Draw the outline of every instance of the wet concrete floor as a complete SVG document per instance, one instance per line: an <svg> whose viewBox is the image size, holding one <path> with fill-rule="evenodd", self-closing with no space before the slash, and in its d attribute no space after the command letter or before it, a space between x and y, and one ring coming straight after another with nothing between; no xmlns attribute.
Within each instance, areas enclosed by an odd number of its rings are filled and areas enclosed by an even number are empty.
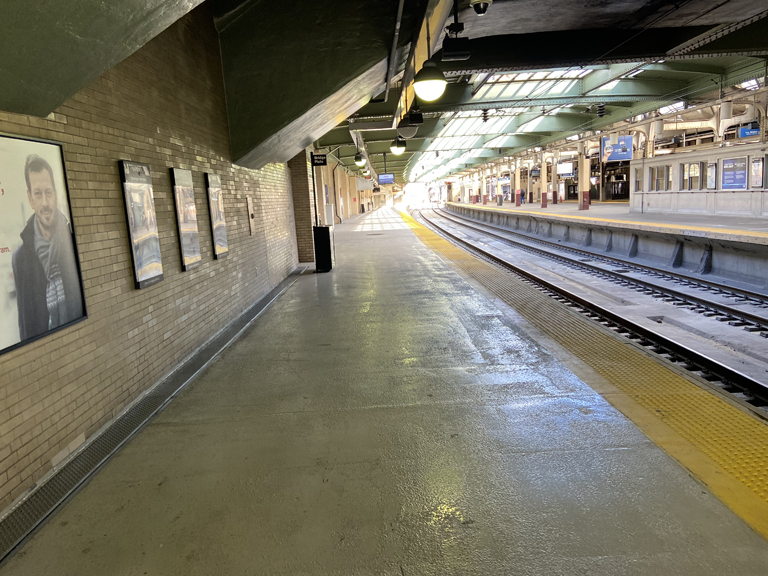
<svg viewBox="0 0 768 576"><path fill-rule="evenodd" d="M82 575L527 575L765 575L768 564L768 545L584 383L419 241L396 214L384 209L337 227L337 268L330 274L302 276L234 345L114 458L0 570L0 576Z"/></svg>

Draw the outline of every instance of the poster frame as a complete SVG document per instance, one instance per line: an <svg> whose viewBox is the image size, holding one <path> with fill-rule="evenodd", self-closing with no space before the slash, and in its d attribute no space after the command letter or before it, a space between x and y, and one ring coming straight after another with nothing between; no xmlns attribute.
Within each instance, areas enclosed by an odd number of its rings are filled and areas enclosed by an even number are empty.
<svg viewBox="0 0 768 576"><path fill-rule="evenodd" d="M764 189L765 185L765 158L762 156L754 156L750 158L749 167L749 179L750 188L754 190ZM760 172L759 177L759 181L756 183L755 175L753 171L756 165L759 165Z"/></svg>
<svg viewBox="0 0 768 576"><path fill-rule="evenodd" d="M737 191L745 191L749 189L750 166L749 157L745 155L746 156L736 156L721 159L720 182L722 190ZM745 165L744 172L745 174L743 186L736 186L734 185L726 186L725 181L726 170L725 169L725 161L731 161L735 162L743 160Z"/></svg>
<svg viewBox="0 0 768 576"><path fill-rule="evenodd" d="M58 141L47 139L8 133L0 131L0 138L32 142L56 146L59 150L64 184L64 192L67 197L69 222L71 231L71 238L78 275L83 311L82 316L67 323L32 337L20 341L4 348L0 349L0 356L20 348L70 327L88 319L88 312L79 250L77 243L77 236L72 207L72 203L65 159L63 143Z"/></svg>
<svg viewBox="0 0 768 576"><path fill-rule="evenodd" d="M718 161L713 162L707 162L706 183L706 190L717 190L718 174Z"/></svg>
<svg viewBox="0 0 768 576"><path fill-rule="evenodd" d="M129 249L131 256L134 280L134 285L136 289L143 289L161 282L164 278L164 272L143 281L139 279L139 271L133 247L133 231L131 227L129 212L129 208L126 195L126 173L125 164L136 164L146 167L149 173L151 183L151 169L149 164L128 160L120 159L118 163L120 173L121 185L124 209L124 213L126 220L126 225L128 233ZM153 208L156 214L156 208L154 205L154 187L152 195ZM162 250L159 248L161 260L160 264L162 269ZM159 227L158 229L158 248L159 246Z"/></svg>
<svg viewBox="0 0 768 576"><path fill-rule="evenodd" d="M190 271L201 266L203 262L202 251L200 244L200 235L199 224L196 211L195 212L195 228L197 235L197 246L199 255L199 259L186 264L185 248L183 238L182 223L179 217L180 200L177 188L183 186L179 182L179 178L185 173L189 173L189 186L192 190L192 198L196 208L192 170L170 167L170 174L176 221L182 271Z"/></svg>
<svg viewBox="0 0 768 576"><path fill-rule="evenodd" d="M215 227L213 205L212 207L213 199L211 193L211 178L218 178L219 182L218 185L220 190L220 194L224 193L220 175L207 172L205 174L205 181L206 191L208 199L209 219L211 225L212 243L212 247L214 259L219 260L225 259L229 254L229 239L227 235L226 224L226 218L224 214L221 215L224 223L224 232L227 239L227 249L220 253L217 248L215 232Z"/></svg>

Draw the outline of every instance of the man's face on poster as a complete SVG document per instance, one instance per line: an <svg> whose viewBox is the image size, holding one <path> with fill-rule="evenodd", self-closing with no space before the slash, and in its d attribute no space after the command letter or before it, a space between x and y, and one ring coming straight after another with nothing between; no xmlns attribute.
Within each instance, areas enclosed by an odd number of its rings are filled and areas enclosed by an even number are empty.
<svg viewBox="0 0 768 576"><path fill-rule="evenodd" d="M54 225L57 208L57 198L56 191L49 172L45 169L39 172L29 172L29 183L28 196L29 202L36 215L37 221L43 232L51 232Z"/></svg>

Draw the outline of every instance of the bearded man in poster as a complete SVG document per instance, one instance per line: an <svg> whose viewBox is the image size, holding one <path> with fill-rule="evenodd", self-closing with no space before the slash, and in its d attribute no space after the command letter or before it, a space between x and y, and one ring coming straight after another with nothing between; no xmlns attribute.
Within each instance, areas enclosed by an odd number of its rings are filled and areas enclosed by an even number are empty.
<svg viewBox="0 0 768 576"><path fill-rule="evenodd" d="M28 201L34 213L29 219L21 234L22 244L13 254L12 265L16 289L20 337L22 341L38 336L83 316L83 300L71 231L66 216L59 210L52 168L44 158L34 154L27 157L25 165L25 174Z"/></svg>

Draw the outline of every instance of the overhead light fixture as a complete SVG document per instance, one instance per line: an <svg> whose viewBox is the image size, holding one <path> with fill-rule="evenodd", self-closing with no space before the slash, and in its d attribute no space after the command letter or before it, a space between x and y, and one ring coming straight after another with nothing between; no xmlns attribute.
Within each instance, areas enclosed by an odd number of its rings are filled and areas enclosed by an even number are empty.
<svg viewBox="0 0 768 576"><path fill-rule="evenodd" d="M445 90L447 81L443 73L434 62L428 60L424 62L422 69L418 72L414 78L414 89L417 95L421 100L429 102L436 100L441 97Z"/></svg>
<svg viewBox="0 0 768 576"><path fill-rule="evenodd" d="M478 16L482 16L486 14L489 6L492 4L493 0L470 0L470 4Z"/></svg>
<svg viewBox="0 0 768 576"><path fill-rule="evenodd" d="M390 149L393 154L398 156L403 154L406 149L406 142L398 137L391 144Z"/></svg>
<svg viewBox="0 0 768 576"><path fill-rule="evenodd" d="M400 125L397 129L398 136L404 139L408 139L413 138L416 134L418 130L418 126L405 123Z"/></svg>
<svg viewBox="0 0 768 576"><path fill-rule="evenodd" d="M360 153L361 152L357 152L354 158L354 162L357 166L361 167L361 166L365 165L365 160Z"/></svg>

